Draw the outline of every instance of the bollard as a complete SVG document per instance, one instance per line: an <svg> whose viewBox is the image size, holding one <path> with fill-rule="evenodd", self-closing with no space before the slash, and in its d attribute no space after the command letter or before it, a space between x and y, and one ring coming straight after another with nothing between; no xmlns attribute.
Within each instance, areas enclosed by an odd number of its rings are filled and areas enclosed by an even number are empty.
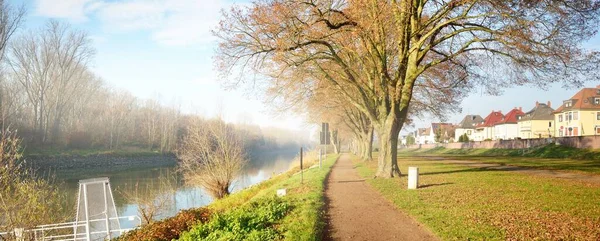
<svg viewBox="0 0 600 241"><path fill-rule="evenodd" d="M286 193L286 189L278 189L277 191L277 195L278 197L282 197L286 195L287 191Z"/></svg>
<svg viewBox="0 0 600 241"><path fill-rule="evenodd" d="M408 189L417 189L418 187L418 167L409 167L408 172Z"/></svg>

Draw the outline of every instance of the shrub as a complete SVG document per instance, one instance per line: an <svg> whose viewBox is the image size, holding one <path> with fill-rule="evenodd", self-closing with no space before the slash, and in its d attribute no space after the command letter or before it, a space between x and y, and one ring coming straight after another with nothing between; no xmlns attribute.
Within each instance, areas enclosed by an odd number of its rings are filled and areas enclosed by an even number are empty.
<svg viewBox="0 0 600 241"><path fill-rule="evenodd" d="M286 215L290 208L289 204L281 199L276 197L269 198L263 198L240 207L228 211L221 214L214 214L209 222L200 225L195 227L181 236L180 240L190 241L195 240L255 240L259 241L268 240L278 240L282 238L282 234L275 228L276 223Z"/></svg>
<svg viewBox="0 0 600 241"><path fill-rule="evenodd" d="M0 132L0 231L7 231L16 228L32 228L38 225L65 221L67 215L63 208L63 204L67 199L55 183L37 176L28 168L23 165L21 146L21 141L17 136L16 132L3 128ZM11 233L4 236L0 236L0 240L9 240L13 238ZM25 237L28 239L33 237Z"/></svg>
<svg viewBox="0 0 600 241"><path fill-rule="evenodd" d="M143 226L142 227L128 232L113 240L122 241L146 241L150 240L155 241L168 241L179 238L182 233L189 230L193 226L207 221L211 214L207 208L195 208L197 209L192 209L180 211L176 216L159 221Z"/></svg>

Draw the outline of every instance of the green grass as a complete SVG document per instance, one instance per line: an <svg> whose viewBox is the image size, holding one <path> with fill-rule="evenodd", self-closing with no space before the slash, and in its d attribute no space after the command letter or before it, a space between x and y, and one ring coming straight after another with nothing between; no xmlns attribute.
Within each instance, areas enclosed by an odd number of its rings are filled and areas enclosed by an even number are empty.
<svg viewBox="0 0 600 241"><path fill-rule="evenodd" d="M561 146L550 145L526 151L510 149L449 149L443 148L421 149L405 149L399 150L399 156L407 157L434 156L450 157L457 160L468 160L480 162L527 167L531 168L555 170L573 171L596 174L600 174L600 152L595 150L579 149Z"/></svg>
<svg viewBox="0 0 600 241"><path fill-rule="evenodd" d="M531 240L535 239L546 240L600 240L600 188L572 181L519 174L507 171L488 170L457 165L445 164L439 161L417 157L399 157L399 164L405 172L408 166L418 166L420 173L420 190L407 190L406 176L399 179L371 179L367 182L399 208L423 224L444 240ZM359 174L364 177L373 177L376 162L355 162Z"/></svg>
<svg viewBox="0 0 600 241"><path fill-rule="evenodd" d="M323 163L323 168L319 168L305 169L303 176L304 181L301 183L302 175L298 173L299 169L295 168L288 172L268 180L257 185L229 196L215 202L206 207L217 213L228 213L237 208L243 208L252 203L265 198L270 198L275 195L277 189L286 188L288 194L281 199L292 208L288 212L277 224L276 227L277 232L283 235L284 240L320 240L325 225L323 211L324 213L324 186L326 178L338 155L330 155Z"/></svg>

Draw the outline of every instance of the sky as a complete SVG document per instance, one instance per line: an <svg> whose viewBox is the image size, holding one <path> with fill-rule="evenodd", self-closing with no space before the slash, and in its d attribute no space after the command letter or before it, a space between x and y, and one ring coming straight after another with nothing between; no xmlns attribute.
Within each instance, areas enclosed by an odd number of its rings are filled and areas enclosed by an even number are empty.
<svg viewBox="0 0 600 241"><path fill-rule="evenodd" d="M25 0L28 13L24 30L35 30L42 26L49 18L68 22L75 28L86 31L90 35L97 52L92 67L93 71L114 87L128 90L136 96L142 98L151 98L158 97L165 103L179 103L185 112L201 114L208 117L222 114L229 122L239 122L297 130L307 130L312 128L307 125L302 117L291 113L273 114L267 103L263 103L258 93L250 93L246 90L224 90L214 69L212 59L217 40L209 32L218 24L221 9L230 7L234 4L244 4L248 1L220 0ZM478 114L484 117L493 110L500 110L504 113L515 107L522 107L525 112L534 107L536 101L544 102L551 101L553 107L558 107L562 101L569 98L577 92L577 88L553 84L545 90L530 86L518 86L504 90L502 94L497 96L487 96L481 91L473 91L462 103L462 113L455 113L447 117L447 121L457 123L467 114ZM588 48L600 49L600 35L583 44ZM427 123L441 121L436 119L425 118L415 121L415 127L426 127ZM599 84L588 82L585 86L594 87ZM20 4L22 0L8 0L14 4ZM408 131L415 128L408 127L403 130Z"/></svg>

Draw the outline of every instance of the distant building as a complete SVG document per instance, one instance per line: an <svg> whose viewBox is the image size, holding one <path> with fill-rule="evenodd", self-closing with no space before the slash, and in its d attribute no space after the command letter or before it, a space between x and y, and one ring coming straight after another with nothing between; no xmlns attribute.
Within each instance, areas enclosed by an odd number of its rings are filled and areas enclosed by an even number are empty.
<svg viewBox="0 0 600 241"><path fill-rule="evenodd" d="M474 139L475 126L479 123L483 122L485 120L479 115L466 115L463 119L457 126L455 132L455 142L458 142L458 138L463 135L466 134L470 141Z"/></svg>
<svg viewBox="0 0 600 241"><path fill-rule="evenodd" d="M551 104L548 100L547 104L536 102L535 107L531 110L523 114L518 116L519 133L519 137L523 139L540 138L546 138L555 136L554 117L554 110L551 106Z"/></svg>
<svg viewBox="0 0 600 241"><path fill-rule="evenodd" d="M595 88L585 88L581 90L568 100L563 101L563 104L554 112L556 133L558 137L567 136L581 136L600 135L600 85Z"/></svg>
<svg viewBox="0 0 600 241"><path fill-rule="evenodd" d="M455 135L456 126L451 123L432 123L431 126L434 143L446 143L454 141Z"/></svg>
<svg viewBox="0 0 600 241"><path fill-rule="evenodd" d="M435 140L434 139L431 133L432 133L430 127L428 128L418 128L416 133L417 133L415 141L416 141L416 144L425 144L434 143Z"/></svg>
<svg viewBox="0 0 600 241"><path fill-rule="evenodd" d="M477 124L475 128L475 132L473 136L473 140L477 141L481 141L494 138L494 130L495 132L494 125L497 123L501 121L504 116L501 112L502 111L492 111L483 121Z"/></svg>
<svg viewBox="0 0 600 241"><path fill-rule="evenodd" d="M497 140L505 140L516 139L519 135L519 130L518 119L517 117L524 114L521 107L517 108L515 107L510 111L499 121L494 124L494 134L492 139Z"/></svg>

